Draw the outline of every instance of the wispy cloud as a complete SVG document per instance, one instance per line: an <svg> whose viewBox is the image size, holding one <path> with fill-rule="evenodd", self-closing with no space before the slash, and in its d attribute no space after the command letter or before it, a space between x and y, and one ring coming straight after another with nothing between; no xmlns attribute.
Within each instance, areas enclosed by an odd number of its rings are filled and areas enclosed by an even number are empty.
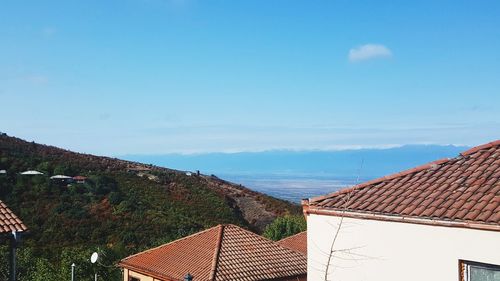
<svg viewBox="0 0 500 281"><path fill-rule="evenodd" d="M105 122L82 124L77 127L65 128L63 119L57 122L40 120L36 119L19 127L19 123L6 121L1 129L9 134L82 152L104 155L143 154L165 154L170 153L191 154L221 152L231 153L238 152L255 152L273 150L294 150L298 151L358 149L398 147L407 144L415 144L462 145L473 146L489 142L498 138L496 132L500 132L500 123L447 124L421 127L407 126L386 128L372 127L311 127L307 128L285 127L233 126L198 126L160 127L143 124L136 126L128 122L113 123L118 118L111 118Z"/></svg>
<svg viewBox="0 0 500 281"><path fill-rule="evenodd" d="M204 126L181 126L140 128L137 132L128 131L132 135L128 137L129 143L120 143L128 148L109 147L109 151L115 151L119 149L126 151L162 153L181 153L185 154L215 152L256 152L270 150L336 150L398 147L406 144L475 145L493 140L500 127L500 123L490 123L486 124L448 124L424 126L396 126L388 128L372 127L302 127L258 126L228 126L224 125ZM104 145L101 141L100 145Z"/></svg>
<svg viewBox="0 0 500 281"><path fill-rule="evenodd" d="M378 58L387 58L392 56L391 50L387 47L383 45L379 44L367 44L351 49L350 48L348 56L350 62L358 62Z"/></svg>

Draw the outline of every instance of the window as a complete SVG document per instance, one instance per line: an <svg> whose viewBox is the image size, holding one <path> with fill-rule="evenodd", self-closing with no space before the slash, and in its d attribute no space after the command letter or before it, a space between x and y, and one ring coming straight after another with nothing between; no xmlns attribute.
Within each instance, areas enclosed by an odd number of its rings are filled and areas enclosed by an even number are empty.
<svg viewBox="0 0 500 281"><path fill-rule="evenodd" d="M500 281L500 265L495 265L483 263L468 261L460 261L460 281Z"/></svg>
<svg viewBox="0 0 500 281"><path fill-rule="evenodd" d="M140 281L140 279L135 277L129 277L129 281Z"/></svg>

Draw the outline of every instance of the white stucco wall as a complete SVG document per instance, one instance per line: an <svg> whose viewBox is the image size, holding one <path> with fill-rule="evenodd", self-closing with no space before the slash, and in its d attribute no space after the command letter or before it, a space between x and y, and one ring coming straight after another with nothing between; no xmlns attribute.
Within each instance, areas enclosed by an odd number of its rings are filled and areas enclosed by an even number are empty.
<svg viewBox="0 0 500 281"><path fill-rule="evenodd" d="M460 259L500 265L500 232L413 224L348 218L345 217L334 247L337 251L331 262L328 280L351 281L372 281L376 280L385 281L420 281L424 280L457 281L459 276L458 263ZM315 281L325 280L325 270L330 247L339 222L339 217L310 214L307 220L308 236L308 281Z"/></svg>

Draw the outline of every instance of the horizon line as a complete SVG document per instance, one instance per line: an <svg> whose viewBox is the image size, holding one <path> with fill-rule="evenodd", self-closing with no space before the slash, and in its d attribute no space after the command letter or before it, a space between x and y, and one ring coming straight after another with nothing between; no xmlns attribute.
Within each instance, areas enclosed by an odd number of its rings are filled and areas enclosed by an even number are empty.
<svg viewBox="0 0 500 281"><path fill-rule="evenodd" d="M428 146L447 147L466 148L470 148L474 146L463 144L449 144L427 143L410 143L406 144L398 144L376 145L343 145L333 146L329 148L278 148L247 150L243 149L239 150L204 151L198 151L194 150L190 151L175 151L169 152L147 153L137 153L117 154L113 154L112 157L139 156L160 156L169 155L190 156L194 156L214 154L224 154L228 155L235 154L245 154L243 153L253 154L273 152L289 152L293 153L310 152L337 152L350 151L373 150L386 150L414 146Z"/></svg>

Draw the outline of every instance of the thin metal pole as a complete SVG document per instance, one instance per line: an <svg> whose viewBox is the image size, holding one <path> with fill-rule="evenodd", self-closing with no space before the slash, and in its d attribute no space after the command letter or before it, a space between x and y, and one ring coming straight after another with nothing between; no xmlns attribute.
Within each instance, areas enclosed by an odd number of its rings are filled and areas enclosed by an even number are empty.
<svg viewBox="0 0 500 281"><path fill-rule="evenodd" d="M12 232L12 234L10 246L10 274L9 281L16 281L16 256L17 238L17 234L16 232Z"/></svg>
<svg viewBox="0 0 500 281"><path fill-rule="evenodd" d="M75 281L75 266L77 266L73 263L72 262L71 269L71 281Z"/></svg>
<svg viewBox="0 0 500 281"><path fill-rule="evenodd" d="M16 281L16 253L15 242L11 242L10 253L10 281Z"/></svg>
<svg viewBox="0 0 500 281"><path fill-rule="evenodd" d="M97 281L98 274L96 272L95 275L95 281Z"/></svg>

